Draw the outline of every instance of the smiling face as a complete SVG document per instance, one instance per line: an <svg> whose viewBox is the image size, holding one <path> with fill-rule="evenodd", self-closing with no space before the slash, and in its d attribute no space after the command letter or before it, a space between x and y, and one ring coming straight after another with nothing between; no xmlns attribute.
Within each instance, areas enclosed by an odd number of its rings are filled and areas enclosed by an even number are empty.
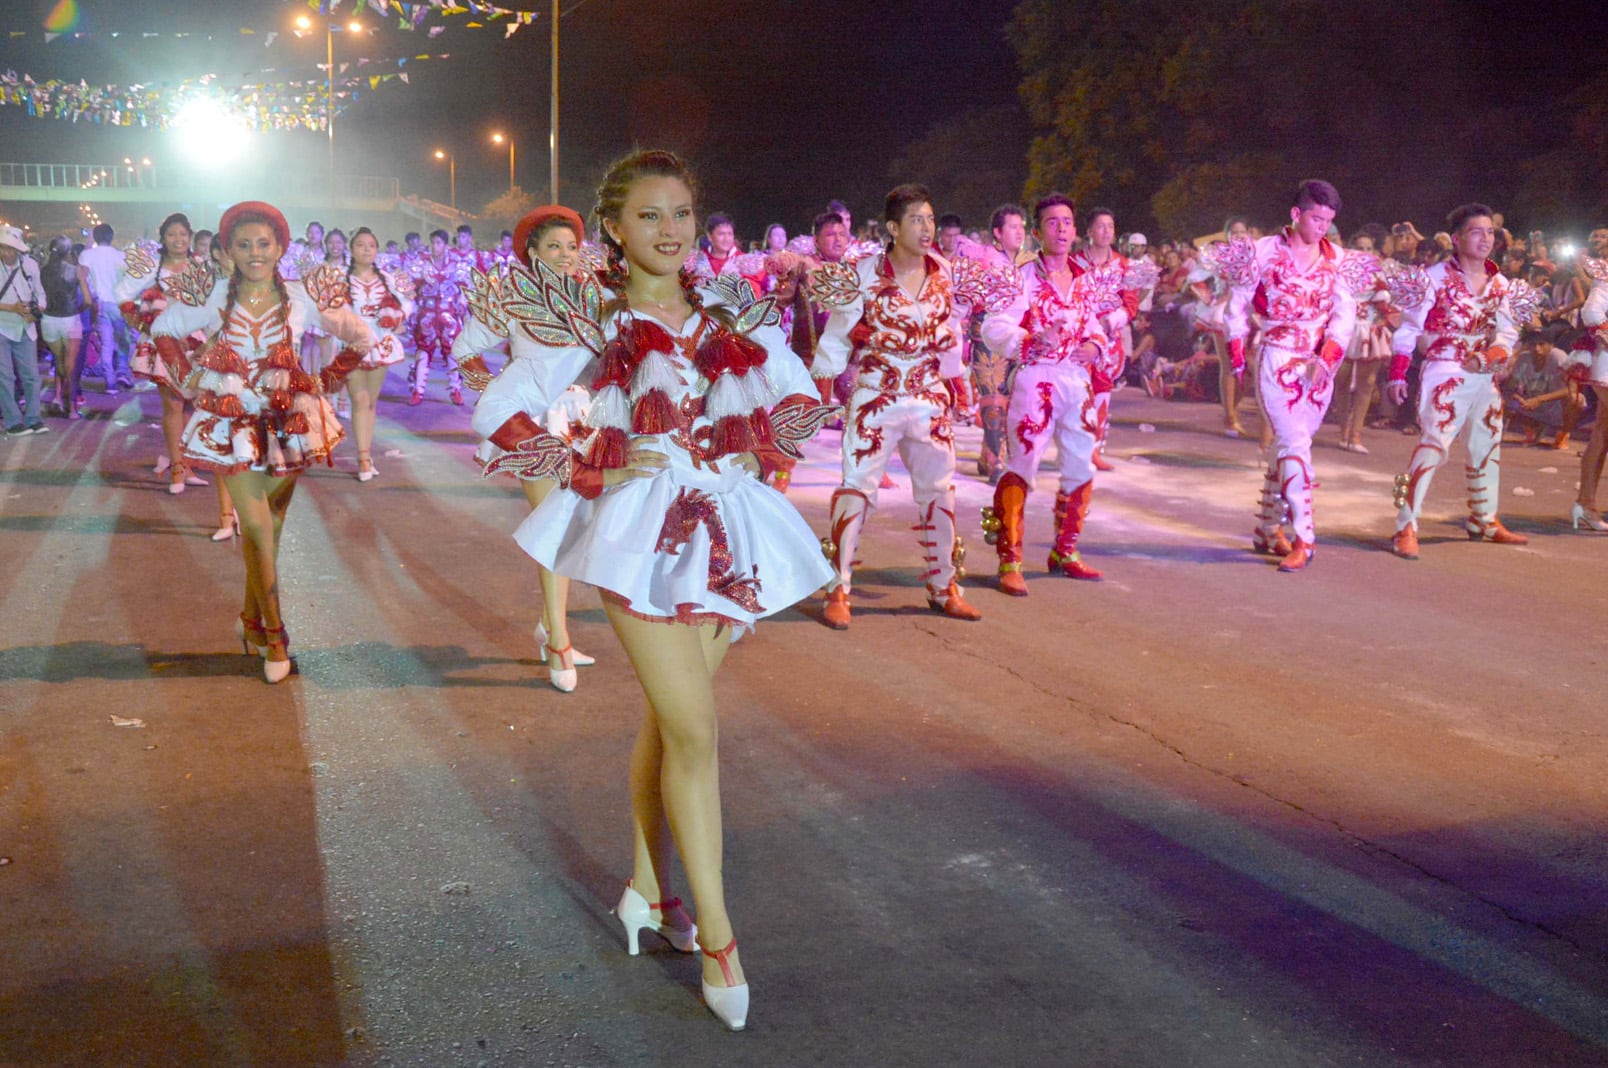
<svg viewBox="0 0 1608 1068"><path fill-rule="evenodd" d="M259 284L271 280L277 265L284 252L272 229L267 223L245 222L236 226L230 235L228 246L228 255L244 279L249 282Z"/></svg>
<svg viewBox="0 0 1608 1068"><path fill-rule="evenodd" d="M1036 232L1043 251L1050 258L1066 257L1077 237L1077 232L1073 209L1063 204L1053 204L1042 211Z"/></svg>
<svg viewBox="0 0 1608 1068"><path fill-rule="evenodd" d="M539 261L561 275L574 274L580 263L580 244L576 234L569 226L560 225L552 227L538 237L533 238L527 248L527 256Z"/></svg>
<svg viewBox="0 0 1608 1068"><path fill-rule="evenodd" d="M691 190L680 178L669 176L641 177L632 184L623 202L618 218L604 218L604 225L609 235L623 250L631 270L658 276L673 276L678 274L695 244L697 233Z"/></svg>
<svg viewBox="0 0 1608 1068"><path fill-rule="evenodd" d="M1464 220L1458 231L1453 237L1453 243L1460 257L1484 260L1488 259L1494 247L1496 234L1495 224L1489 215L1473 215Z"/></svg>
<svg viewBox="0 0 1608 1068"><path fill-rule="evenodd" d="M331 231L325 239L326 258L332 261L344 261L346 253L347 245L344 235L338 231Z"/></svg>
<svg viewBox="0 0 1608 1068"><path fill-rule="evenodd" d="M192 233L188 227L181 223L177 222L171 224L163 231L161 236L164 253L167 258L174 261L182 260L188 256L191 250Z"/></svg>
<svg viewBox="0 0 1608 1068"><path fill-rule="evenodd" d="M935 215L930 204L923 201L907 204L899 221L886 223L887 231L896 250L913 257L923 256L932 248L936 235Z"/></svg>
<svg viewBox="0 0 1608 1068"><path fill-rule="evenodd" d="M734 228L731 224L722 224L713 228L708 234L712 254L717 257L724 257L730 255L734 248L736 242Z"/></svg>

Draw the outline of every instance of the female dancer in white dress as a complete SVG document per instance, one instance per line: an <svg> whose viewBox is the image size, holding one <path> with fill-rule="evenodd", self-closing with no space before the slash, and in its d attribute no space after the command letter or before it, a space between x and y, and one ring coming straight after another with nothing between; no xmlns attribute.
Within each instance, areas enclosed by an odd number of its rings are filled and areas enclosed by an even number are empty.
<svg viewBox="0 0 1608 1068"><path fill-rule="evenodd" d="M200 344L200 336L155 343L151 335L151 325L170 303L176 285L209 292L214 282L210 263L191 254L192 229L187 216L177 212L166 217L159 228L160 256L153 256L144 245L129 245L115 291L119 309L138 339L129 363L131 374L152 381L158 388L162 407L161 422L171 470L170 492L179 494L188 486L207 485L186 465L181 442L188 396L184 384L191 371L191 357Z"/></svg>
<svg viewBox="0 0 1608 1068"><path fill-rule="evenodd" d="M594 211L603 224L611 299L538 266L542 292L525 295L531 333L553 347L543 359L516 359L488 387L476 410L476 428L508 452L487 467L556 478L561 486L515 532L520 545L546 567L601 589L607 613L649 700L633 751L630 776L635 851L633 876L616 909L634 954L641 928L657 931L681 951L704 950L702 996L713 1013L734 1031L746 1024L748 991L724 897L714 676L735 633L811 594L832 577L816 538L787 500L761 478L830 417L806 371L777 328L774 303L739 282L698 289L681 270L697 240L693 182L682 160L667 152L643 150L613 165L599 189ZM593 431L573 448L536 424L554 396L595 357L601 359L587 424ZM699 931L669 891L671 849L679 849L698 911Z"/></svg>
<svg viewBox="0 0 1608 1068"><path fill-rule="evenodd" d="M350 243L351 264L344 273L353 310L368 322L377 341L374 346L347 377L347 391L351 399L351 422L357 450L360 482L368 482L379 474L372 461L372 446L377 416L377 403L388 367L404 360L405 356L401 335L414 308L411 282L404 276L398 276L375 266L380 246L374 232L365 226L353 232Z"/></svg>
<svg viewBox="0 0 1608 1068"><path fill-rule="evenodd" d="M277 563L282 526L301 470L326 458L344 434L325 397L325 388L351 369L375 344L370 326L347 307L347 288L283 280L276 268L289 242L289 227L280 211L263 202L243 202L227 210L217 230L235 267L231 278L219 281L199 307L186 301L172 302L151 326L154 338L181 338L203 329L210 340L196 355L188 384L195 392L195 411L183 433L184 460L212 470L227 483L239 517L247 578L239 634L245 646L263 650L265 679L275 684L291 673L287 633L280 608ZM323 382L301 370L296 351L306 329L315 322L345 342L350 359L325 370Z"/></svg>
<svg viewBox="0 0 1608 1068"><path fill-rule="evenodd" d="M452 355L469 387L482 390L492 377L483 355L507 343L510 361L524 356L540 359L551 350L534 340L501 312L498 297L509 281L500 273L475 270L468 302L469 316L453 344ZM524 258L509 264L508 272L519 272L529 285L539 284L530 273L538 259L559 276L581 279L585 272L581 255L584 226L579 214L558 204L534 208L514 229L514 247ZM548 664L550 685L563 692L574 692L578 682L577 667L595 664L595 658L573 649L567 627L568 579L537 563L539 583L543 596L542 618L535 628L535 637ZM585 413L587 397L584 388L573 386L559 394L558 401L543 417L543 426L552 434L567 439ZM533 511L557 484L552 478L524 478L519 480ZM487 439L477 451L477 459L485 465L503 451Z"/></svg>

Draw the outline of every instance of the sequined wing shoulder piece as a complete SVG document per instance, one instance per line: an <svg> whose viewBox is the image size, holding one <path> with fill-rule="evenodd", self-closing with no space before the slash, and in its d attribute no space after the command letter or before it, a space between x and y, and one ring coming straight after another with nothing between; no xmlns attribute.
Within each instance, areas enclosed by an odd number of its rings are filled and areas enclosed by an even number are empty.
<svg viewBox="0 0 1608 1068"><path fill-rule="evenodd" d="M607 267L607 259L605 250L598 244L589 242L581 245L579 253L582 267L587 273L595 275L602 273Z"/></svg>
<svg viewBox="0 0 1608 1068"><path fill-rule="evenodd" d="M952 264L955 299L975 309L979 308L988 313L996 313L1010 306L1021 293L1020 281L1015 271L1000 266L990 267L975 258L957 258Z"/></svg>
<svg viewBox="0 0 1608 1068"><path fill-rule="evenodd" d="M1148 259L1130 260L1125 271L1122 284L1123 290L1146 290L1154 287L1159 279L1159 269L1155 263Z"/></svg>
<svg viewBox="0 0 1608 1068"><path fill-rule="evenodd" d="M124 260L124 271L131 277L139 279L147 278L154 274L157 268L157 261L151 251L139 244L130 244L125 251Z"/></svg>
<svg viewBox="0 0 1608 1068"><path fill-rule="evenodd" d="M761 326L780 324L781 314L774 298L767 296L758 296L749 280L738 274L722 274L708 283L706 287L722 303L735 311L734 329L740 333L747 333Z"/></svg>
<svg viewBox="0 0 1608 1068"><path fill-rule="evenodd" d="M828 421L841 415L842 406L817 404L806 398L799 398L792 403L783 402L771 410L770 417L776 445L782 452L795 459L803 459L802 445L812 438Z"/></svg>
<svg viewBox="0 0 1608 1068"><path fill-rule="evenodd" d="M829 307L842 308L850 305L861 296L859 274L853 266L844 262L829 262L821 264L809 277L808 290L810 298L819 304Z"/></svg>
<svg viewBox="0 0 1608 1068"><path fill-rule="evenodd" d="M552 479L567 484L571 465L571 448L564 440L549 434L543 433L520 443L515 451L504 453L486 464L482 474L487 477L499 473L507 473L523 479Z"/></svg>
<svg viewBox="0 0 1608 1068"><path fill-rule="evenodd" d="M199 258L192 258L183 270L169 277L166 282L167 293L184 304L193 307L204 307L217 282L216 273L208 262Z"/></svg>
<svg viewBox="0 0 1608 1068"><path fill-rule="evenodd" d="M1514 280L1509 283L1507 298L1511 315L1515 323L1521 328L1532 320L1543 303L1545 294L1521 280Z"/></svg>
<svg viewBox="0 0 1608 1068"><path fill-rule="evenodd" d="M553 347L581 346L594 354L601 354L605 344L601 321L602 291L591 275L581 279L559 274L538 259L529 270L515 266L504 278L501 306L510 326L518 326L527 336L541 344Z"/></svg>
<svg viewBox="0 0 1608 1068"><path fill-rule="evenodd" d="M1199 259L1203 266L1232 286L1243 286L1252 284L1256 278L1257 270L1255 246L1249 240L1240 239L1232 241L1212 243L1200 252Z"/></svg>
<svg viewBox="0 0 1608 1068"><path fill-rule="evenodd" d="M813 257L817 255L816 243L812 235L802 234L791 239L787 244L786 249L800 256Z"/></svg>
<svg viewBox="0 0 1608 1068"><path fill-rule="evenodd" d="M1348 249L1342 254L1337 273L1341 281L1356 300L1365 300L1374 292L1381 269L1381 263L1378 257L1372 254Z"/></svg>
<svg viewBox="0 0 1608 1068"><path fill-rule="evenodd" d="M321 311L330 311L346 306L350 303L349 279L345 271L331 265L323 265L303 274L302 281L309 296Z"/></svg>
<svg viewBox="0 0 1608 1068"><path fill-rule="evenodd" d="M475 269L472 273L470 285L467 296L467 305L470 313L491 331L499 336L507 336L509 329L509 319L504 307L504 293L509 275L499 271L488 272Z"/></svg>
<svg viewBox="0 0 1608 1068"><path fill-rule="evenodd" d="M412 300L416 297L415 289L412 277L403 272L387 272L386 279L393 293L400 298Z"/></svg>
<svg viewBox="0 0 1608 1068"><path fill-rule="evenodd" d="M1608 282L1608 259L1601 259L1589 257L1582 257L1580 261L1581 267L1587 275L1596 280Z"/></svg>
<svg viewBox="0 0 1608 1068"><path fill-rule="evenodd" d="M1410 308L1419 306L1426 300L1430 291L1429 277L1424 267L1413 265L1403 265L1394 260L1386 260L1383 265L1381 273L1392 304L1399 308Z"/></svg>
<svg viewBox="0 0 1608 1068"><path fill-rule="evenodd" d="M733 268L737 274L752 278L763 276L766 272L766 255L761 252L748 252L737 255L733 261Z"/></svg>

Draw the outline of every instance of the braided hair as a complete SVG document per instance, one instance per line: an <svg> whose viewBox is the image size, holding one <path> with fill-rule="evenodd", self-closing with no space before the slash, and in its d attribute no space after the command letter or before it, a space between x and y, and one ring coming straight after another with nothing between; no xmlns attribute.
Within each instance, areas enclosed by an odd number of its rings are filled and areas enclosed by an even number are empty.
<svg viewBox="0 0 1608 1068"><path fill-rule="evenodd" d="M279 298L278 308L285 333L290 336L289 294L287 287L276 262L273 273L273 283ZM222 235L226 252L232 240L233 232L243 225L254 223L265 225L272 230L274 226L273 220L258 212L247 210L234 219L230 231ZM222 315L222 321L226 326L237 302L238 286L243 277L240 265L236 262L229 281L225 306Z"/></svg>
<svg viewBox="0 0 1608 1068"><path fill-rule="evenodd" d="M596 192L593 215L599 221L607 262L600 281L616 295L602 307L603 322L630 308L625 289L628 273L624 248L602 223L606 220L618 223L631 188L640 180L653 177L675 178L687 186L695 204L699 193L697 180L687 163L675 154L666 150L639 150L617 161L609 168ZM684 297L695 313L701 312L729 328L734 320L729 310L722 307L705 309L692 272L683 268L679 279Z"/></svg>
<svg viewBox="0 0 1608 1068"><path fill-rule="evenodd" d="M367 236L374 239L377 247L378 243L377 235L369 228L364 225L354 230L347 243L348 253L347 267L346 271L349 293L356 256L351 254L351 250L360 237ZM400 305L400 301L386 276L386 272L375 263L373 268L387 294Z"/></svg>

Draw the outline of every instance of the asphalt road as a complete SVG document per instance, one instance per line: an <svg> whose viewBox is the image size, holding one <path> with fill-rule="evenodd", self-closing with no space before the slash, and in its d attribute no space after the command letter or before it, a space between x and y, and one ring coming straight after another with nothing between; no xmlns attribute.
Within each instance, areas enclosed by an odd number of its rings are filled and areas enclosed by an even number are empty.
<svg viewBox="0 0 1608 1068"><path fill-rule="evenodd" d="M974 524L989 488L963 476L960 491L980 624L946 620L925 610L903 471L867 530L851 631L828 631L812 604L781 614L735 647L719 680L728 890L754 997L749 1032L727 1035L699 1003L697 964L660 944L633 960L609 911L629 870L625 761L643 701L592 590L573 596L575 644L598 657L572 696L550 689L530 634L538 609L534 570L507 536L525 508L512 484L478 479L465 412L439 400L408 409L398 388L383 402L376 482L356 483L351 445L297 489L282 560L298 677L271 689L230 636L244 574L236 548L211 543L212 490L170 496L149 467L159 448L154 393L95 399L93 418L0 449L0 1065L1231 1065L1608 1065L1607 538L1568 531L1577 450L1507 449L1502 508L1528 548L1471 544L1459 532L1459 456L1435 483L1417 564L1389 556L1390 486L1413 441L1369 431L1369 457L1339 452L1329 427L1316 453L1320 552L1308 573L1287 577L1247 548L1258 477L1255 444L1217 437L1212 409L1118 395L1109 474L1099 479L1084 553L1108 581L1077 584L1036 570L1049 544L1050 470L1028 504L1030 598L1014 601L987 587L989 552ZM790 496L823 529L838 435L823 433Z"/></svg>

